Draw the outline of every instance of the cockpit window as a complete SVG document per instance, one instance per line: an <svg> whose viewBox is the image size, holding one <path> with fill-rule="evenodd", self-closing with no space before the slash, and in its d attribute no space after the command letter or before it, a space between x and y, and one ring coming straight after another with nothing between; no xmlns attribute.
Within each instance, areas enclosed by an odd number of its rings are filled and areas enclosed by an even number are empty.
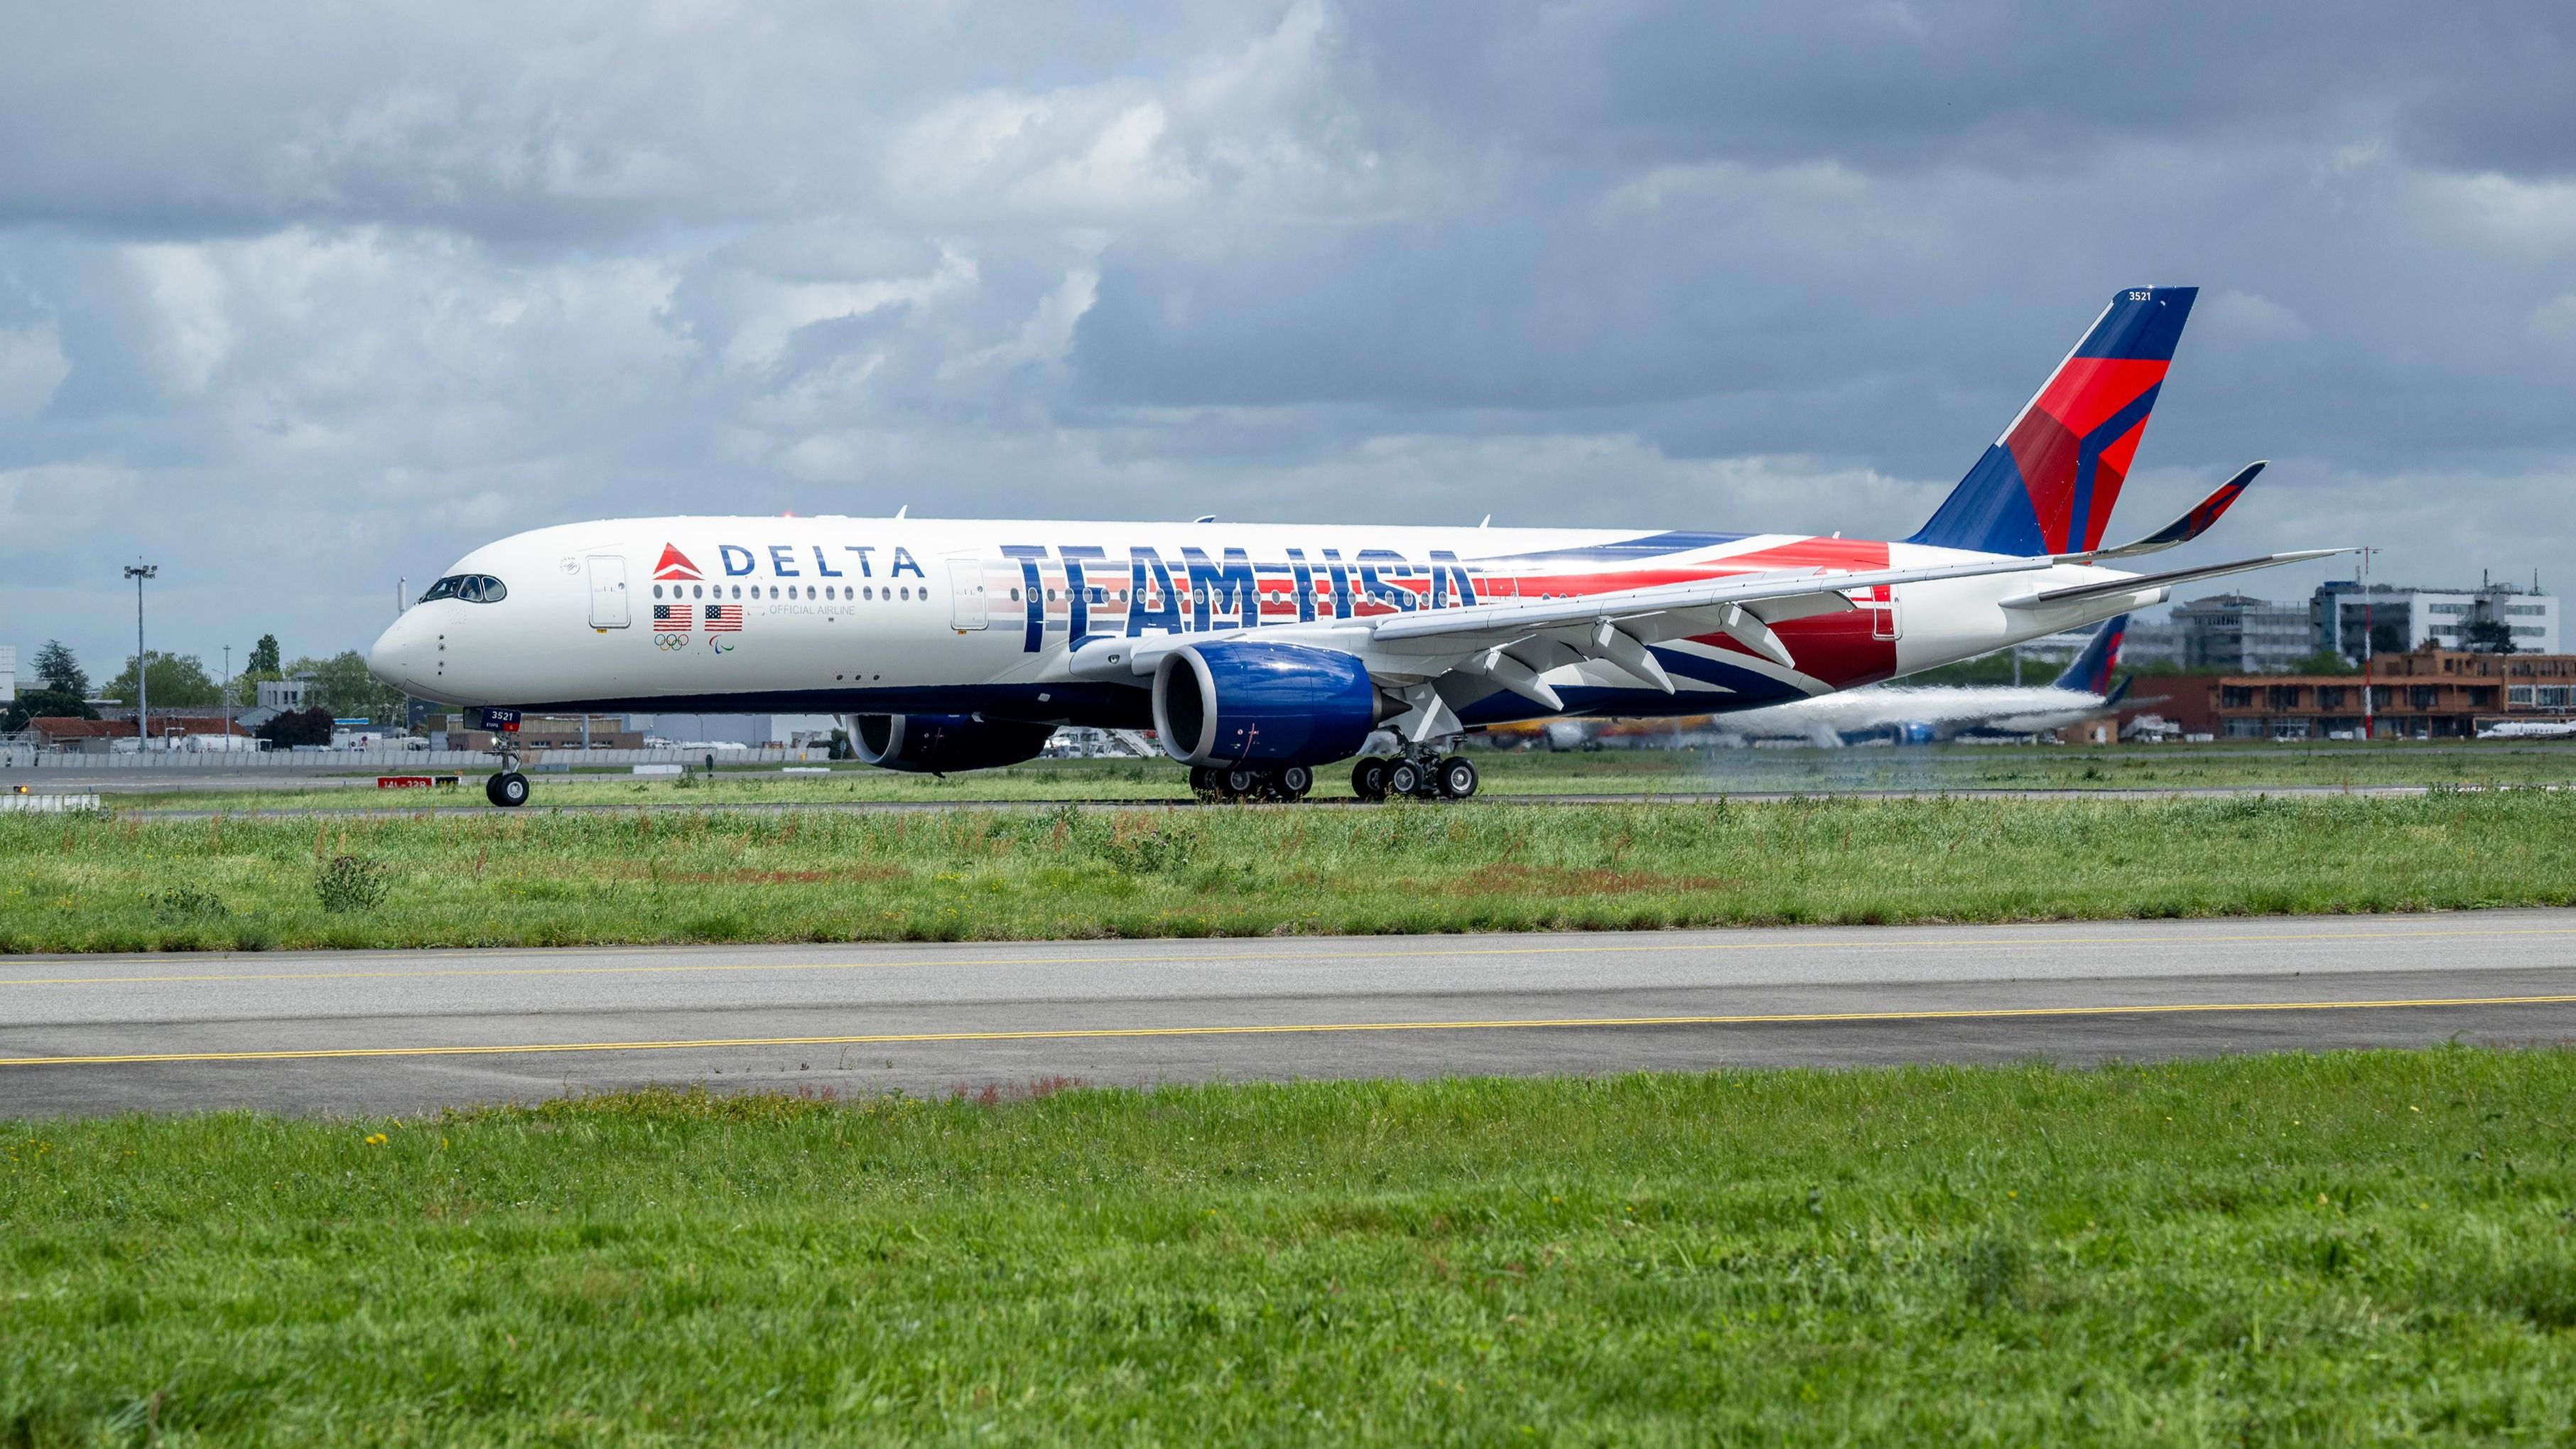
<svg viewBox="0 0 2576 1449"><path fill-rule="evenodd" d="M493 603L503 600L507 593L505 585L496 576L462 574L444 577L435 582L418 601L424 603L453 597L466 602Z"/></svg>

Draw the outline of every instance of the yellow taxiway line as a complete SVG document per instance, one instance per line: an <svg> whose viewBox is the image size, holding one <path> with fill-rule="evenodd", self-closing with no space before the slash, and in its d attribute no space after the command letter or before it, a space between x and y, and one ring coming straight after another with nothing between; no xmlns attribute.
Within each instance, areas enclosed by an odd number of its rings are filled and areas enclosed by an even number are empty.
<svg viewBox="0 0 2576 1449"><path fill-rule="evenodd" d="M1825 944L1836 950L1895 952L2007 947L2016 949L2159 945L2209 946L2256 943L2364 943L2395 940L2504 939L2576 936L2576 927L2536 928L2270 932L2198 936L2182 943L2166 936L2093 934L2073 935L2004 934L1820 942L1811 936L1772 939L1611 944L1595 941L1549 946L1406 947L1380 937L1366 950L1334 952L1214 952L1194 962L1173 954L1065 955L1038 952L984 956L916 956L879 960L505 966L30 977L0 977L0 989L358 980L410 980L863 971L937 967L1312 963L1586 955L1807 951ZM688 948L624 947L604 949L635 954Z"/></svg>
<svg viewBox="0 0 2576 1449"><path fill-rule="evenodd" d="M15 1067L313 1060L870 1045L1503 1030L1854 1023L2443 1008L2576 1004L2575 994L2357 1000L2190 1003L1855 1012L1833 1012L1144 1027L1067 1028L618 1041L440 1045L0 1057L0 1067Z"/></svg>

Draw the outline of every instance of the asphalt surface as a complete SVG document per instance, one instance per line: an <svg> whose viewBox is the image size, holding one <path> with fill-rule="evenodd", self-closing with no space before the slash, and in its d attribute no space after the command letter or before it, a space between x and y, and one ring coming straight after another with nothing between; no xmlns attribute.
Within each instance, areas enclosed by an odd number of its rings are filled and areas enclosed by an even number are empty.
<svg viewBox="0 0 2576 1449"><path fill-rule="evenodd" d="M2080 800L2152 801L2178 798L2239 798L2410 797L2428 794L2434 787L2419 785L2337 786L2245 786L2074 789L2040 788L1861 788L1828 786L1794 790L1713 790L1690 792L1480 793L1479 803L1514 806L1553 806L1619 804L1768 803L1827 797L1879 800L1982 799L2049 801ZM916 801L647 802L545 805L540 795L521 811L580 814L684 812L770 814L794 812L907 813L1048 808L1068 804L1117 809L1213 809L1196 799L1090 800L1043 799ZM120 819L186 820L326 817L336 819L462 817L492 814L496 807L485 804L240 806L218 809L181 806L117 808ZM1344 798L1313 798L1295 805L1229 805L1223 808L1372 808L1368 802ZM2559 785L2512 787L2558 791Z"/></svg>
<svg viewBox="0 0 2576 1449"><path fill-rule="evenodd" d="M0 1116L248 1106L311 1113L400 1112L659 1082L858 1093L1008 1090L1055 1078L1099 1084L1956 1061L2153 1059L2256 1050L2576 1040L2576 911L2501 911L2413 916L1550 935L1121 942L27 957L0 962Z"/></svg>

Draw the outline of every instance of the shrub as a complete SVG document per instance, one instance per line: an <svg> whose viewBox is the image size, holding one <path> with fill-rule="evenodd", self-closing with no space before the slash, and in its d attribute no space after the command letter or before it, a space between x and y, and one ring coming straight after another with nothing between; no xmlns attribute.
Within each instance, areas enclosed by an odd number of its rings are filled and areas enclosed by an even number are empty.
<svg viewBox="0 0 2576 1449"><path fill-rule="evenodd" d="M390 889L385 866L381 862L346 854L332 858L316 875L315 887L318 898L326 911L344 913L372 910L383 903Z"/></svg>

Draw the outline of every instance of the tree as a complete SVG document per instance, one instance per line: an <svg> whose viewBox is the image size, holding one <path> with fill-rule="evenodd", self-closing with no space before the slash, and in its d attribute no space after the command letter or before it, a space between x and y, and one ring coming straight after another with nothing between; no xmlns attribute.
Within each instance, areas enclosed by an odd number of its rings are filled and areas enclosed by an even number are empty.
<svg viewBox="0 0 2576 1449"><path fill-rule="evenodd" d="M152 650L147 667L150 705L156 709L214 705L221 702L221 687L207 673L201 660L195 656L179 656ZM138 699L134 662L130 657L122 673L105 685L108 696L132 704Z"/></svg>
<svg viewBox="0 0 2576 1449"><path fill-rule="evenodd" d="M2470 622L2464 630L2463 641L2465 647L2475 651L2503 654L2517 653L2510 626L2502 620L2485 619Z"/></svg>
<svg viewBox="0 0 2576 1449"><path fill-rule="evenodd" d="M2358 673L2358 664L2335 650L2320 650L2309 655L2290 666L2285 672L2296 675L2348 675Z"/></svg>
<svg viewBox="0 0 2576 1449"><path fill-rule="evenodd" d="M30 720L37 718L70 718L97 719L97 712L76 693L68 693L48 686L19 692L14 701L0 708L0 733L13 733L27 728Z"/></svg>
<svg viewBox="0 0 2576 1449"><path fill-rule="evenodd" d="M366 718L373 722L398 725L403 723L406 697L369 674L364 657L353 649L327 659L298 658L288 669L289 674L310 674L308 701L339 718Z"/></svg>
<svg viewBox="0 0 2576 1449"><path fill-rule="evenodd" d="M50 639L36 653L33 660L34 671L46 689L80 698L89 694L89 680L70 649L57 639Z"/></svg>
<svg viewBox="0 0 2576 1449"><path fill-rule="evenodd" d="M283 677L279 642L275 635L271 633L262 635L250 651L244 667L244 673L264 673L273 678Z"/></svg>
<svg viewBox="0 0 2576 1449"><path fill-rule="evenodd" d="M269 742L272 748L287 749L300 745L328 746L333 738L334 718L328 709L310 708L305 710L280 713L262 724L256 731L258 737Z"/></svg>

